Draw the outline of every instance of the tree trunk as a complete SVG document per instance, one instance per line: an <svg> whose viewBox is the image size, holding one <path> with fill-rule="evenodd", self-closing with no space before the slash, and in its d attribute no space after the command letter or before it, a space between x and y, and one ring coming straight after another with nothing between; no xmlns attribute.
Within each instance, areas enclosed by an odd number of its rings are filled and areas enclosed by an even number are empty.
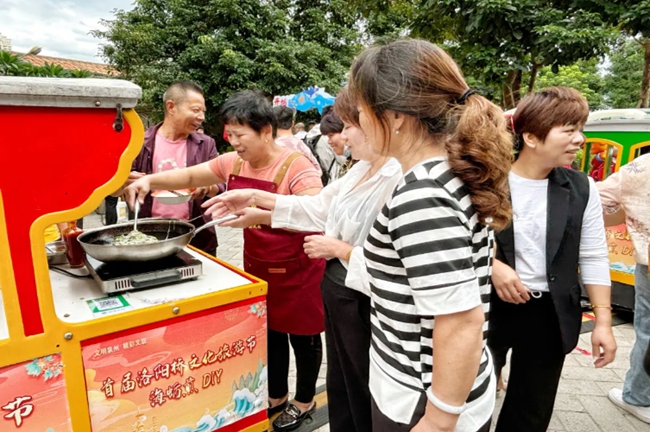
<svg viewBox="0 0 650 432"><path fill-rule="evenodd" d="M515 101L515 107L521 99L521 88L523 73L523 71L519 70L515 76L515 80L513 84L513 93Z"/></svg>
<svg viewBox="0 0 650 432"><path fill-rule="evenodd" d="M509 72L505 82L503 85L503 103L506 110L515 108L520 98L521 76L521 71L516 71L514 70Z"/></svg>
<svg viewBox="0 0 650 432"><path fill-rule="evenodd" d="M535 89L536 81L540 67L541 65L534 62L533 61L533 66L531 72L531 74L528 87L528 93L533 93Z"/></svg>
<svg viewBox="0 0 650 432"><path fill-rule="evenodd" d="M640 99L638 105L639 108L648 108L649 104L650 94L650 39L645 39L643 43L645 53L644 56L644 65L642 82L641 89Z"/></svg>

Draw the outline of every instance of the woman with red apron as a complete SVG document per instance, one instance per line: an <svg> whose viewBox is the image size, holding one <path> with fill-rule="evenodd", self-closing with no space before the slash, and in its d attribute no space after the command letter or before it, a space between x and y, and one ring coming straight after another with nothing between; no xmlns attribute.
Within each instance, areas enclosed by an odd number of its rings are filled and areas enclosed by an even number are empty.
<svg viewBox="0 0 650 432"><path fill-rule="evenodd" d="M270 228L264 224L244 227L244 270L267 281L269 417L283 411L273 424L275 431L296 429L315 409L316 405L313 399L322 358L322 345L320 333L324 331L324 311L320 288L326 261L309 259L303 249L304 237L311 234ZM308 159L275 143L272 136L275 120L271 105L261 94L249 90L234 95L223 106L222 115L228 140L235 150L203 164L185 169L174 170L143 177L126 189L130 205L136 196L141 199L151 190L174 190L228 181L228 189L252 188L281 194L316 195L322 188L320 177ZM295 398L291 404L288 399L289 342L293 348L296 357L297 381ZM268 212L261 209L249 209L261 215ZM229 226L238 227L235 220Z"/></svg>
<svg viewBox="0 0 650 432"><path fill-rule="evenodd" d="M312 402L322 358L322 345L320 333L324 331L324 311L320 288L326 260L313 260L307 257L303 249L306 236L314 234L270 228L267 224L244 228L244 270L268 282L267 306L268 316L268 350L269 398L283 401L269 409L271 415L281 411L285 411L274 423L274 430L286 430L282 426L287 424L297 427L316 407ZM255 189L275 193L286 174L288 168L296 159L305 157L298 153L291 153L272 182L239 176L242 160L238 160L228 182L228 190L245 189ZM288 392L289 350L288 341L290 341L296 356L297 384L295 400L311 406L304 412L287 400Z"/></svg>

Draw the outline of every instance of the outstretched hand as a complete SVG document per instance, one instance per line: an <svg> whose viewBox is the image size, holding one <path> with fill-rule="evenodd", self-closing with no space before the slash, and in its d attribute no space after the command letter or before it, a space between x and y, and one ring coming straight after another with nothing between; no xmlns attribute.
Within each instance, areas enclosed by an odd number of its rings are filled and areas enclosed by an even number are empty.
<svg viewBox="0 0 650 432"><path fill-rule="evenodd" d="M240 189L242 190L229 191L214 197L202 204L202 208L206 208L205 215L209 215L214 219L222 217L228 214L237 212L246 208L254 204L254 190L250 189Z"/></svg>

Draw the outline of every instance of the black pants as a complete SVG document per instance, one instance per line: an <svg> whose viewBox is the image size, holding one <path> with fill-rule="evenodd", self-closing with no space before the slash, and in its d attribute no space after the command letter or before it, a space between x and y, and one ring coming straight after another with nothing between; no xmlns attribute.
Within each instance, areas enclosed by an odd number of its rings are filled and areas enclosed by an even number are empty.
<svg viewBox="0 0 650 432"><path fill-rule="evenodd" d="M415 411L411 422L407 424L398 423L385 416L380 410L373 399L371 402L372 410L372 428L373 432L408 432L415 427L424 414L428 400L427 400L426 395L422 394ZM490 432L491 420L490 418L487 423L475 432ZM524 432L523 430L519 432Z"/></svg>
<svg viewBox="0 0 650 432"><path fill-rule="evenodd" d="M117 223L117 211L116 207L119 200L119 198L110 196L105 198L105 221L106 225L112 225Z"/></svg>
<svg viewBox="0 0 650 432"><path fill-rule="evenodd" d="M502 302L494 292L490 314L490 327L487 344L494 353L495 363L498 372L505 362L505 351L512 349L508 386L505 398L496 427L496 432L541 432L546 431L550 422L560 378L565 358L558 318L550 294L544 293L540 299L531 298L526 304L518 305Z"/></svg>
<svg viewBox="0 0 650 432"><path fill-rule="evenodd" d="M268 349L269 397L275 399L284 398L288 393L288 380L290 361L289 340L293 348L296 360L297 380L295 400L302 403L310 403L315 396L316 384L322 360L322 343L320 334L308 336L282 333L268 329Z"/></svg>
<svg viewBox="0 0 650 432"><path fill-rule="evenodd" d="M370 326L370 299L366 295L335 283L325 275L321 284L325 313L327 360L327 389L330 431L335 432L372 432L371 398L368 385L369 373L369 353L371 333Z"/></svg>

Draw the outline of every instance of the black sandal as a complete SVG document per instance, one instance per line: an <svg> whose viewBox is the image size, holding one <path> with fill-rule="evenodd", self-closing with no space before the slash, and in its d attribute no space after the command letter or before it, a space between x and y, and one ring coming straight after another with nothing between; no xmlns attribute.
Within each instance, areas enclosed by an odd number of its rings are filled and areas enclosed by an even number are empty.
<svg viewBox="0 0 650 432"><path fill-rule="evenodd" d="M271 408L270 403L268 408L267 413L269 419L276 414L281 412L285 410L287 406L288 402L288 399L278 405L272 407Z"/></svg>
<svg viewBox="0 0 650 432"><path fill-rule="evenodd" d="M311 418L311 415L316 411L316 402L314 401L311 407L306 412L302 413L299 408L290 403L287 407L273 423L273 427L275 431L290 431L299 428L306 418Z"/></svg>

